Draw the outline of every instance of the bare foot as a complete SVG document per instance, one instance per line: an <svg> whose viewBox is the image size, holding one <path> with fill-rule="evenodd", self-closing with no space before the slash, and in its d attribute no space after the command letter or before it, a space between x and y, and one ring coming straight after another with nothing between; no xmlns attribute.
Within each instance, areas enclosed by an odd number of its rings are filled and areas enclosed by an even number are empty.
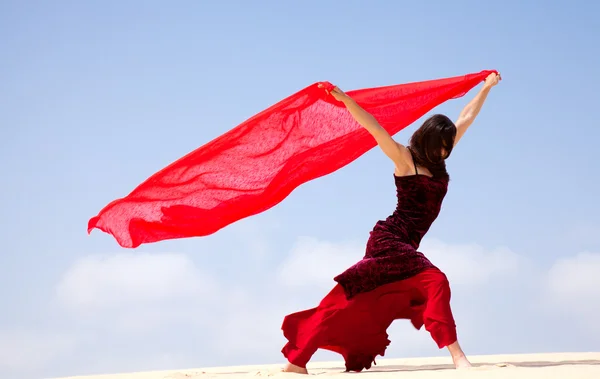
<svg viewBox="0 0 600 379"><path fill-rule="evenodd" d="M460 369L472 367L471 363L469 361L466 357L467 356L461 355L463 356L452 357L456 369Z"/></svg>
<svg viewBox="0 0 600 379"><path fill-rule="evenodd" d="M468 368L472 366L466 357L459 344L457 341L447 347L452 357L456 369Z"/></svg>
<svg viewBox="0 0 600 379"><path fill-rule="evenodd" d="M298 366L294 365L290 363L287 363L282 371L285 372L295 373L302 374L308 374L308 372L306 368L302 368Z"/></svg>

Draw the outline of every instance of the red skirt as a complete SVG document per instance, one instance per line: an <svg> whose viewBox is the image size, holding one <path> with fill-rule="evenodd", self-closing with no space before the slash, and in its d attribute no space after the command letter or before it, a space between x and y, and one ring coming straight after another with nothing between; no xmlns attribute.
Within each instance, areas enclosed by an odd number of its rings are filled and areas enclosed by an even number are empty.
<svg viewBox="0 0 600 379"><path fill-rule="evenodd" d="M457 341L456 328L450 305L450 287L445 274L436 268L425 270L410 278L380 286L373 290L359 294L348 300L342 287L338 284L321 302L318 307L285 316L282 327L283 333L288 342L281 351L290 363L304 368L313 355L319 348L329 350L341 354L345 361L346 371L360 371L371 368L377 355L383 356L389 343L387 329L395 319L409 319L417 330L424 326L440 349Z"/></svg>

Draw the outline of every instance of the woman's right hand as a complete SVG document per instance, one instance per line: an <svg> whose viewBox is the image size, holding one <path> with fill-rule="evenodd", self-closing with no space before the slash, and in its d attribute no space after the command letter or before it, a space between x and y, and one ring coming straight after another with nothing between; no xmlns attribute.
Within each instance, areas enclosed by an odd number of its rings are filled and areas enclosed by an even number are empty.
<svg viewBox="0 0 600 379"><path fill-rule="evenodd" d="M347 99L349 99L349 96L345 94L342 90L336 86L330 91L326 89L327 90L325 90L327 94L331 94L336 100L343 102ZM324 88L327 87L323 84L319 84L318 88Z"/></svg>

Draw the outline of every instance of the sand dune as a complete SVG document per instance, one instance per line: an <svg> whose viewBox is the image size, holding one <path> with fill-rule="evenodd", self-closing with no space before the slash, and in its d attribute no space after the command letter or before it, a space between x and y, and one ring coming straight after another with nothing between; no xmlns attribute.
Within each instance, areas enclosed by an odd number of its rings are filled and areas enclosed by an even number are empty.
<svg viewBox="0 0 600 379"><path fill-rule="evenodd" d="M465 370L455 370L451 364L450 359L445 357L401 359L385 359L377 360L377 365L370 370L359 373L344 373L343 362L322 362L310 364L308 368L311 375L288 374L280 372L282 365L242 366L168 371L73 377L64 379L203 379L215 378L224 379L259 377L286 378L308 378L317 376L323 378L339 378L351 375L368 379L386 379L399 378L432 379L476 378L489 379L503 378L510 379L600 379L600 353L558 353L552 354L473 356L469 358L475 367Z"/></svg>

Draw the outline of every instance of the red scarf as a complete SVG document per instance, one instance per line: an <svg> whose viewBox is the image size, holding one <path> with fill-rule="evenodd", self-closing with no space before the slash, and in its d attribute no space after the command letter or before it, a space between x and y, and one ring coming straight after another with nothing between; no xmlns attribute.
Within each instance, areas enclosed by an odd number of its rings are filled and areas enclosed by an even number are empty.
<svg viewBox="0 0 600 379"><path fill-rule="evenodd" d="M344 107L315 83L263 111L226 133L176 161L147 179L125 197L111 202L96 216L89 220L88 233L96 228L113 235L121 247L134 248L142 244L177 238L205 236L241 219L265 211L284 200L294 189L302 184L340 169L376 146L374 138L354 120ZM440 104L450 99L461 97L486 78L493 70L463 76L353 91L347 92L392 135L398 132Z"/></svg>

